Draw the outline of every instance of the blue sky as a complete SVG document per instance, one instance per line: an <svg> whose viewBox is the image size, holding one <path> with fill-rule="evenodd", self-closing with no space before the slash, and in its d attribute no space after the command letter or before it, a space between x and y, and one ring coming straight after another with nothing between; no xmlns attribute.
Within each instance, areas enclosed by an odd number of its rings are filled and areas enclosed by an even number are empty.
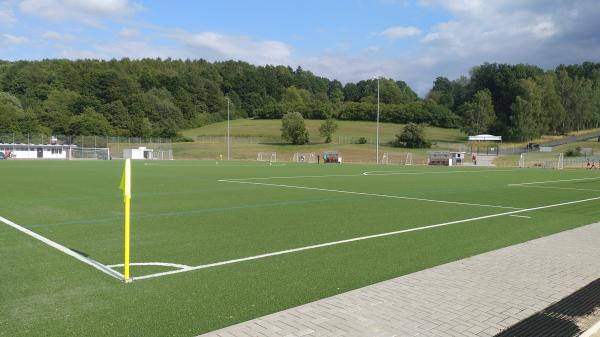
<svg viewBox="0 0 600 337"><path fill-rule="evenodd" d="M321 75L347 82L370 78L378 75L406 81L422 95L429 89L436 76L456 77L468 74L471 67L486 62L531 63L550 69L561 63L577 63L585 61L599 61L600 51L600 0L505 0L501 1L469 0L371 0L235 1L231 0L211 1L75 0L0 0L0 59L12 60L54 58L128 58L162 57L216 60L239 59L255 64L280 64L303 67Z"/></svg>

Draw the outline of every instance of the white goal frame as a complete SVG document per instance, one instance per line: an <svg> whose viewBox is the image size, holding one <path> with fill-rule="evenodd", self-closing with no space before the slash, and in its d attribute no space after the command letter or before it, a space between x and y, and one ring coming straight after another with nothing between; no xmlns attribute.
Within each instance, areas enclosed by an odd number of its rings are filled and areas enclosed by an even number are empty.
<svg viewBox="0 0 600 337"><path fill-rule="evenodd" d="M546 157L545 155L535 152L533 153L521 153L518 164L518 168L547 168L560 170L564 169L564 153L555 153L550 155L550 157ZM540 156L539 158L535 158L535 156Z"/></svg>
<svg viewBox="0 0 600 337"><path fill-rule="evenodd" d="M111 160L110 152L110 148L89 148L73 147L68 149L67 160Z"/></svg>
<svg viewBox="0 0 600 337"><path fill-rule="evenodd" d="M412 153L386 153L388 152L384 153L381 159L381 164L388 165L412 165L413 163L413 157Z"/></svg>
<svg viewBox="0 0 600 337"><path fill-rule="evenodd" d="M302 163L317 163L316 154L314 153L295 153L292 159L293 162Z"/></svg>
<svg viewBox="0 0 600 337"><path fill-rule="evenodd" d="M272 162L277 162L277 156L276 152L259 152L257 155L257 161L262 161L267 162L265 161Z"/></svg>

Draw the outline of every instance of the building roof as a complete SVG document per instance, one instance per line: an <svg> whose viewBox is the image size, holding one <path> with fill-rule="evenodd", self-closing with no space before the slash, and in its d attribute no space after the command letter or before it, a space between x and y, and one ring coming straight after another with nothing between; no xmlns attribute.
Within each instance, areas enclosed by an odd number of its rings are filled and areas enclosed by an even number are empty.
<svg viewBox="0 0 600 337"><path fill-rule="evenodd" d="M40 148L38 147L47 148L73 148L77 147L76 145L58 144L35 144L13 143L0 143L0 147L5 148Z"/></svg>
<svg viewBox="0 0 600 337"><path fill-rule="evenodd" d="M469 136L468 139L470 141L502 141L502 137L501 136L497 136L486 134L479 134L481 135Z"/></svg>

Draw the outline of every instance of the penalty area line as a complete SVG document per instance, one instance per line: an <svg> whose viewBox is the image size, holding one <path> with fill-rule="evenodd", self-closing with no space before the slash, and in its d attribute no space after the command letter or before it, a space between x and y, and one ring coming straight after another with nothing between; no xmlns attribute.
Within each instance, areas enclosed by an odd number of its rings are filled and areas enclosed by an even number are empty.
<svg viewBox="0 0 600 337"><path fill-rule="evenodd" d="M132 278L134 281L139 280L155 278L175 274L210 268L260 259L293 253L332 246L354 242L396 235L447 226L455 224L470 222L503 216L507 216L532 211L563 206L597 200L600 200L600 197L590 198L560 203L500 213L459 220L452 221L431 225L401 230L377 234L318 244L286 250L229 260L225 261L190 267L186 269L182 269L146 275Z"/></svg>
<svg viewBox="0 0 600 337"><path fill-rule="evenodd" d="M483 207L487 207L509 209L519 210L520 208L506 206L481 204L453 201L442 200L421 198L373 193L349 191L302 186L266 183L223 179L217 181L222 182L244 184L289 188L311 190L324 192L328 192L348 194L357 195L377 197L408 200L439 203L461 205Z"/></svg>
<svg viewBox="0 0 600 337"><path fill-rule="evenodd" d="M44 243L49 246L54 248L84 263L89 265L98 270L117 279L122 280L125 278L120 272L115 271L101 263L90 258L84 256L60 244L34 232L9 220L5 218L0 216L0 221L13 228Z"/></svg>
<svg viewBox="0 0 600 337"><path fill-rule="evenodd" d="M525 218L529 219L531 218L530 216L518 215L512 214L514 215L510 215L508 216L520 218Z"/></svg>
<svg viewBox="0 0 600 337"><path fill-rule="evenodd" d="M540 181L534 182L516 183L508 184L508 186L514 186L533 185L537 184L556 183L562 182L581 181L592 180L596 180L600 179L600 177L591 177L589 178L582 178L570 179L556 180Z"/></svg>
<svg viewBox="0 0 600 337"><path fill-rule="evenodd" d="M367 171L362 173L362 175L367 176L378 176L399 175L417 175L440 174L445 174L468 173L477 173L504 172L519 171L516 169L471 169L469 170L443 171L423 172L406 172L384 171Z"/></svg>

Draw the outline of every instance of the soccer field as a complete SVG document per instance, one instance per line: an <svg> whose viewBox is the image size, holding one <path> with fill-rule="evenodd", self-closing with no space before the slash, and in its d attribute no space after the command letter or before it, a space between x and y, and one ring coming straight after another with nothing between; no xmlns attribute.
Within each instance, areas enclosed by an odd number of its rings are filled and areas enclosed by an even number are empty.
<svg viewBox="0 0 600 337"><path fill-rule="evenodd" d="M133 283L125 284L119 280L123 258L122 195L118 189L123 161L0 161L2 181L0 202L0 336L190 336L440 264L595 222L600 220L600 171L501 168L288 164L281 163L192 161L133 162L131 255ZM57 243L59 249L40 241L46 239ZM43 238L27 235L27 229Z"/></svg>

